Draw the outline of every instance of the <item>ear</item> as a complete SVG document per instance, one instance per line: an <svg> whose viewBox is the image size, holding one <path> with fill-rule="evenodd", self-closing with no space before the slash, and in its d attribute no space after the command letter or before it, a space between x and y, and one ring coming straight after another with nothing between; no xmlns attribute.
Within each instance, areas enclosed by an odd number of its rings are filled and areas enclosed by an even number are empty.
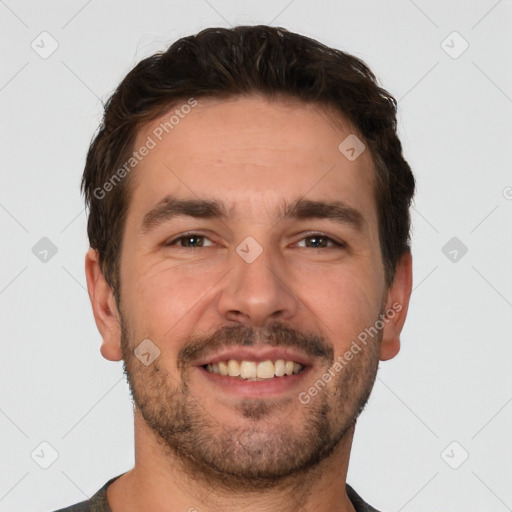
<svg viewBox="0 0 512 512"><path fill-rule="evenodd" d="M100 268L98 252L89 248L85 258L85 269L89 296L91 303L96 324L99 331L103 339L100 351L104 358L113 361L118 361L122 359L120 318L112 288L107 283Z"/></svg>
<svg viewBox="0 0 512 512"><path fill-rule="evenodd" d="M410 297L412 290L412 256L410 252L406 252L401 257L396 267L394 279L392 284L388 291L384 316L388 317L384 320L383 335L380 350L380 359L383 361L388 360L396 356L400 349L400 335L406 318Z"/></svg>

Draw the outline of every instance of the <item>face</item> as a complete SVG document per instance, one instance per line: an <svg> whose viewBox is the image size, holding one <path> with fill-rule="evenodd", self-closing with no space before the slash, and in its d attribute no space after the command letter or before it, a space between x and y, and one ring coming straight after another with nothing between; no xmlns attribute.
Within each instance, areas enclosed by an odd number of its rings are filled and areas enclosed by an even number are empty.
<svg viewBox="0 0 512 512"><path fill-rule="evenodd" d="M120 332L104 337L107 350L119 343L136 407L161 444L190 469L229 485L272 485L289 476L308 470L331 455L354 423L370 394L379 360L394 356L398 350L399 321L389 320L350 358L346 354L364 330L375 326L398 296L404 309L406 299L399 272L392 289L386 289L379 242L371 156L367 150L354 160L347 159L337 146L354 131L346 120L317 106L252 97L226 101L202 100L167 133L160 134L168 113L140 130L134 147L139 148L151 138L156 143L130 176L134 186L127 214L120 265Z"/></svg>

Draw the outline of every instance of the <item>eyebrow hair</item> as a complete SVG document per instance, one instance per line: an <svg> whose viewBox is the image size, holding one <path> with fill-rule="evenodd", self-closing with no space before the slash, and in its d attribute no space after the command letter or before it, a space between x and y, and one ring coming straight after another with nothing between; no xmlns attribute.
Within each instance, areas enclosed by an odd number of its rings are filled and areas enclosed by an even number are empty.
<svg viewBox="0 0 512 512"><path fill-rule="evenodd" d="M332 220L339 223L350 225L358 231L362 231L366 223L364 217L359 210L347 205L342 201L320 201L299 199L286 206L283 217L287 218L306 219L312 218Z"/></svg>
<svg viewBox="0 0 512 512"><path fill-rule="evenodd" d="M164 223L178 216L188 216L196 218L212 218L223 219L227 218L227 212L222 202L214 200L198 199L178 199L171 196L166 196L151 210L144 216L141 228L141 233L144 234Z"/></svg>
<svg viewBox="0 0 512 512"><path fill-rule="evenodd" d="M164 223L169 221L178 216L187 216L202 219L216 219L227 220L228 214L225 205L220 201L212 199L180 199L170 196L166 196L151 210L144 216L141 228L141 234L145 234ZM298 199L285 205L284 212L278 215L279 221L287 218L302 219L323 219L332 220L339 223L349 225L361 232L366 222L362 214L356 209L347 205L341 201L325 201Z"/></svg>

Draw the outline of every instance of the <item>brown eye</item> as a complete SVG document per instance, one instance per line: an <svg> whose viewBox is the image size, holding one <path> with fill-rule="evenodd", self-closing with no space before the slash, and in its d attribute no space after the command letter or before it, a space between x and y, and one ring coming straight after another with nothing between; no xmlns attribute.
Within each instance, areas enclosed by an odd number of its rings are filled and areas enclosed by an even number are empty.
<svg viewBox="0 0 512 512"><path fill-rule="evenodd" d="M344 247L344 244L337 242L331 238L324 235L318 234L313 234L305 237L299 242L299 246L309 248L321 248L340 247ZM304 245L300 245L304 241Z"/></svg>
<svg viewBox="0 0 512 512"><path fill-rule="evenodd" d="M328 243L328 239L326 237L312 236L306 238L306 246L309 247L316 247L314 248L323 247L321 248L326 247Z"/></svg>
<svg viewBox="0 0 512 512"><path fill-rule="evenodd" d="M204 242L203 237L195 235L189 235L181 238L182 243L181 244L182 246L187 247L202 247Z"/></svg>
<svg viewBox="0 0 512 512"><path fill-rule="evenodd" d="M170 241L165 244L167 246L176 246L186 248L197 248L212 245L211 241L203 235L198 234L194 233L189 233L176 238Z"/></svg>

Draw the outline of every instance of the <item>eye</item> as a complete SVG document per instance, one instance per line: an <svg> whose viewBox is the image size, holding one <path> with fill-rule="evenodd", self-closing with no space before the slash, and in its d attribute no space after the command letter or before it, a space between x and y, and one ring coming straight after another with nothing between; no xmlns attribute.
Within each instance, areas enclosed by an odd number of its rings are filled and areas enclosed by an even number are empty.
<svg viewBox="0 0 512 512"><path fill-rule="evenodd" d="M346 244L342 242L338 242L327 236L319 233L315 233L307 236L300 240L298 244L300 247L311 248L319 248L342 247L346 247ZM305 240L305 245L300 244Z"/></svg>
<svg viewBox="0 0 512 512"><path fill-rule="evenodd" d="M172 246L177 245L178 247L189 248L193 248L204 247L214 245L206 236L195 233L187 233L165 243L164 246Z"/></svg>

